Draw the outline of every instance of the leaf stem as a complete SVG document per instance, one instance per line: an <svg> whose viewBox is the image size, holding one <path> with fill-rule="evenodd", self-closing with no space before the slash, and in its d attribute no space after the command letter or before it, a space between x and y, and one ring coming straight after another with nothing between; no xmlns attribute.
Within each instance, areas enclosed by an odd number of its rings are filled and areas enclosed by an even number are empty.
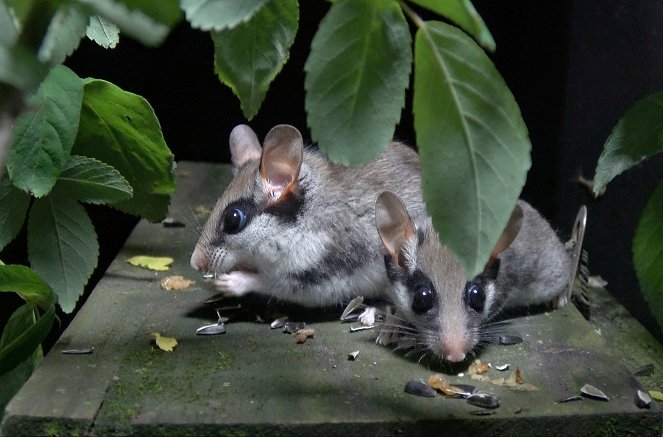
<svg viewBox="0 0 663 437"><path fill-rule="evenodd" d="M418 28L422 28L426 25L424 20L403 1L399 0L399 3L402 9L405 13L410 19Z"/></svg>

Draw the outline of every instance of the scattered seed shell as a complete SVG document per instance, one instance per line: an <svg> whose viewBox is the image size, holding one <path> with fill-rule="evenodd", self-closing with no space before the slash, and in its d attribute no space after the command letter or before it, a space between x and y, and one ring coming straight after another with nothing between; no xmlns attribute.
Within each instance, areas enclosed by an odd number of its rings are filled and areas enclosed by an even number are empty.
<svg viewBox="0 0 663 437"><path fill-rule="evenodd" d="M428 385L422 381L417 379L414 379L407 382L404 388L404 392L412 395L426 397L435 397L437 394L436 390L435 390Z"/></svg>
<svg viewBox="0 0 663 437"><path fill-rule="evenodd" d="M313 338L315 333L314 329L310 328L305 328L297 331L295 334L296 343L301 344L305 343L308 338Z"/></svg>
<svg viewBox="0 0 663 437"><path fill-rule="evenodd" d="M490 409L494 409L500 407L500 399L498 396L488 393L475 393L470 396L466 398L467 402L472 405L484 408Z"/></svg>
<svg viewBox="0 0 663 437"><path fill-rule="evenodd" d="M595 387L588 384L585 384L580 390L582 395L591 399L605 401L609 401L609 397L602 392L602 391Z"/></svg>
<svg viewBox="0 0 663 437"><path fill-rule="evenodd" d="M630 373L635 376L647 376L651 375L654 371L655 367L653 364L646 364L635 369Z"/></svg>
<svg viewBox="0 0 663 437"><path fill-rule="evenodd" d="M226 328L224 323L215 323L217 324L206 325L201 327L196 330L196 335L218 335L226 333Z"/></svg>
<svg viewBox="0 0 663 437"><path fill-rule="evenodd" d="M348 354L348 360L351 361L355 361L359 353L359 350L355 351L354 351Z"/></svg>
<svg viewBox="0 0 663 437"><path fill-rule="evenodd" d="M496 370L501 371L505 371L509 369L510 368L510 364L504 364L502 365L496 365L495 368Z"/></svg>
<svg viewBox="0 0 663 437"><path fill-rule="evenodd" d="M185 224L182 222L170 217L166 218L161 222L164 227L169 228L180 228L185 227Z"/></svg>
<svg viewBox="0 0 663 437"><path fill-rule="evenodd" d="M474 410L468 413L471 415L476 416L487 416L492 415L496 413L494 410Z"/></svg>
<svg viewBox="0 0 663 437"><path fill-rule="evenodd" d="M519 367L517 367L515 371L515 382L518 384L524 384L524 378L521 371Z"/></svg>
<svg viewBox="0 0 663 437"><path fill-rule="evenodd" d="M574 395L566 398L561 399L555 402L555 404L559 404L564 403L576 401L582 401L583 397L578 395Z"/></svg>
<svg viewBox="0 0 663 437"><path fill-rule="evenodd" d="M471 385L465 384L455 384L454 387L459 389L463 392L459 394L461 395L459 396L466 398L470 396L475 393L476 389L476 387Z"/></svg>
<svg viewBox="0 0 663 437"><path fill-rule="evenodd" d="M302 322L286 322L283 326L282 332L285 334L293 334L300 330L306 328L306 323Z"/></svg>
<svg viewBox="0 0 663 437"><path fill-rule="evenodd" d="M63 350L61 352L62 354L73 355L83 355L92 354L94 350L94 348L90 347L88 348L71 349Z"/></svg>
<svg viewBox="0 0 663 437"><path fill-rule="evenodd" d="M499 343L502 345L513 345L521 343L523 341L522 337L517 336L513 335L503 335L499 336Z"/></svg>
<svg viewBox="0 0 663 437"><path fill-rule="evenodd" d="M649 395L649 394L641 390L637 390L635 396L635 403L638 408L649 408L651 407L652 399Z"/></svg>
<svg viewBox="0 0 663 437"><path fill-rule="evenodd" d="M350 327L349 333L350 331L351 333L361 331L368 330L372 329L376 327L376 325L373 325L369 326L362 326Z"/></svg>
<svg viewBox="0 0 663 437"><path fill-rule="evenodd" d="M350 314L363 305L363 300L364 300L363 296L357 296L351 300L344 310L340 318L341 321L351 320L357 317Z"/></svg>
<svg viewBox="0 0 663 437"><path fill-rule="evenodd" d="M286 317L280 317L271 322L270 327L271 329L275 329L282 328L285 324L286 323L288 318Z"/></svg>
<svg viewBox="0 0 663 437"><path fill-rule="evenodd" d="M169 291L176 290L183 290L195 283L195 281L187 279L180 275L174 275L163 278L160 282L160 287L164 290Z"/></svg>

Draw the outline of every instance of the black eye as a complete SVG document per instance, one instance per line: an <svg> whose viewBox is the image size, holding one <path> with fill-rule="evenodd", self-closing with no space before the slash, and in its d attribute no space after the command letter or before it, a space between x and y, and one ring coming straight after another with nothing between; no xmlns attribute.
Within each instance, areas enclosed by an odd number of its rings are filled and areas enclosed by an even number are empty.
<svg viewBox="0 0 663 437"><path fill-rule="evenodd" d="M478 313L484 312L483 311L486 298L485 293L482 287L478 284L474 282L471 282L466 285L465 292L465 296L467 305Z"/></svg>
<svg viewBox="0 0 663 437"><path fill-rule="evenodd" d="M436 299L436 295L435 291L425 286L419 286L417 290L413 297L412 304L412 310L417 314L422 314L427 311L431 309L435 304Z"/></svg>
<svg viewBox="0 0 663 437"><path fill-rule="evenodd" d="M246 226L247 222L247 216L244 211L240 208L236 207L228 210L225 212L223 222L223 230L225 233L232 234L236 233L240 231Z"/></svg>

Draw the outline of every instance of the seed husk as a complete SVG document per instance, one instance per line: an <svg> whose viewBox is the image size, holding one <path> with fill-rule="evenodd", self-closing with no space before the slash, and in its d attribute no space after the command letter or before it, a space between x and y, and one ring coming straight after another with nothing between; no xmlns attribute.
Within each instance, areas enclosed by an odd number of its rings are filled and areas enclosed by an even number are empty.
<svg viewBox="0 0 663 437"><path fill-rule="evenodd" d="M305 343L308 338L313 338L315 333L314 329L309 328L305 328L297 331L295 334L296 343L301 344Z"/></svg>
<svg viewBox="0 0 663 437"><path fill-rule="evenodd" d="M580 401L583 399L582 396L576 395L561 399L555 402L555 404L565 403L570 402L576 401Z"/></svg>
<svg viewBox="0 0 663 437"><path fill-rule="evenodd" d="M500 399L498 396L488 393L475 393L466 398L468 403L472 405L484 408L490 409L494 409L499 407L500 403Z"/></svg>
<svg viewBox="0 0 663 437"><path fill-rule="evenodd" d="M595 387L589 384L585 384L580 390L582 395L588 398L596 400L607 401L609 400L609 397L602 392L602 391Z"/></svg>
<svg viewBox="0 0 663 437"><path fill-rule="evenodd" d="M162 221L162 225L167 228L179 228L186 227L184 223L175 219L171 217L167 217Z"/></svg>
<svg viewBox="0 0 663 437"><path fill-rule="evenodd" d="M291 334L295 333L300 330L306 328L306 323L302 322L286 322L283 326L283 328L282 332L286 334Z"/></svg>
<svg viewBox="0 0 663 437"><path fill-rule="evenodd" d="M359 350L355 351L354 351L348 354L348 360L351 361L355 361L357 357L359 354Z"/></svg>
<svg viewBox="0 0 663 437"><path fill-rule="evenodd" d="M215 323L217 324L206 325L201 327L196 330L196 335L218 335L226 333L225 323Z"/></svg>
<svg viewBox="0 0 663 437"><path fill-rule="evenodd" d="M476 416L487 416L492 415L496 413L494 410L474 410L468 413L471 415Z"/></svg>
<svg viewBox="0 0 663 437"><path fill-rule="evenodd" d="M352 320L356 318L356 315L351 315L356 309L360 308L363 303L363 296L357 296L351 300L344 310L340 318L341 321Z"/></svg>
<svg viewBox="0 0 663 437"><path fill-rule="evenodd" d="M499 336L499 343L502 345L513 345L521 343L523 341L522 337L517 336L513 335L503 335Z"/></svg>
<svg viewBox="0 0 663 437"><path fill-rule="evenodd" d="M630 373L635 376L647 376L651 375L654 371L655 367L653 364L646 364L635 369Z"/></svg>
<svg viewBox="0 0 663 437"><path fill-rule="evenodd" d="M504 364L502 365L496 365L495 368L496 370L501 371L505 371L509 369L510 368L510 364Z"/></svg>
<svg viewBox="0 0 663 437"><path fill-rule="evenodd" d="M652 398L649 395L649 394L641 390L637 390L635 396L635 403L638 408L650 408L652 402Z"/></svg>
<svg viewBox="0 0 663 437"><path fill-rule="evenodd" d="M282 328L285 324L286 323L288 318L286 317L280 317L282 318L278 318L271 322L270 327L271 329L275 329Z"/></svg>
<svg viewBox="0 0 663 437"><path fill-rule="evenodd" d="M71 349L63 350L61 352L62 354L73 355L83 355L92 354L95 348L89 347L86 348Z"/></svg>
<svg viewBox="0 0 663 437"><path fill-rule="evenodd" d="M412 395L426 397L435 397L437 394L436 390L431 387L422 381L417 379L414 379L407 382L404 388L404 392Z"/></svg>

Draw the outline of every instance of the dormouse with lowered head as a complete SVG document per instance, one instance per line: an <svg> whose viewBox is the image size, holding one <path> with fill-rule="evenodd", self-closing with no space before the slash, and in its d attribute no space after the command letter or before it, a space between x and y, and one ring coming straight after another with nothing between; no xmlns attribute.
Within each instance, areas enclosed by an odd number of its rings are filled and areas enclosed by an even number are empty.
<svg viewBox="0 0 663 437"><path fill-rule="evenodd" d="M429 218L413 221L407 208L395 193L381 193L376 203L376 225L387 254L383 257L390 286L387 293L396 308L394 327L385 327L415 340L415 344L425 353L430 352L445 360L452 362L462 361L480 344L492 340L490 322L505 309L535 305L553 301L558 306L567 302L560 296L566 291L570 275L575 275L571 253L559 239L546 220L526 202L518 201L507 225L497 243L483 272L474 278L468 278L450 250L441 242Z"/></svg>
<svg viewBox="0 0 663 437"><path fill-rule="evenodd" d="M218 290L229 295L238 296L252 292L308 306L321 306L338 303L358 295L368 297L381 295L387 284L380 241L374 224L375 200L380 192L389 190L399 194L413 214L424 214L424 206L421 193L418 155L407 146L394 142L374 161L364 166L351 168L330 163L315 147L304 147L302 136L296 128L288 125L277 125L266 135L262 148L252 128L240 124L232 132L229 139L232 158L236 173L216 204L193 251L190 263L195 270L215 273L215 285Z"/></svg>

